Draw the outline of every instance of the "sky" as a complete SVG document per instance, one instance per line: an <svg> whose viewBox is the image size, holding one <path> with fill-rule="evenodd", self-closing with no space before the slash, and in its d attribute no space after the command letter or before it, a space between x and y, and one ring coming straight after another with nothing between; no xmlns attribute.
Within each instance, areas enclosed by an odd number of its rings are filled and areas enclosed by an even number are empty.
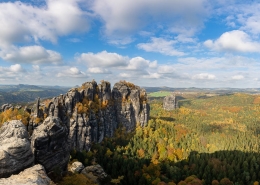
<svg viewBox="0 0 260 185"><path fill-rule="evenodd" d="M21 1L9 0L0 0L0 84L22 84L71 86L80 85L85 82L95 80L99 83L102 79L113 83L123 80L128 81L140 86L158 87L162 86L177 87L207 87L260 88L260 2L251 0L244 1L240 0L142 0L135 1L131 0L27 0Z"/></svg>

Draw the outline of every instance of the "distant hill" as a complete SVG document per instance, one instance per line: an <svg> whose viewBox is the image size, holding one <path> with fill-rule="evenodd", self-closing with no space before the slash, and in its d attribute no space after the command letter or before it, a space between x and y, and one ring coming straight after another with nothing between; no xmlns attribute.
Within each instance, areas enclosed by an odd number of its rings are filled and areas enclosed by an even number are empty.
<svg viewBox="0 0 260 185"><path fill-rule="evenodd" d="M47 98L57 96L57 95L66 93L70 87L50 86L40 86L32 85L21 84L17 85L0 85L0 105L1 105L5 103L13 103L11 104L20 103L27 103L33 101L38 97L43 98Z"/></svg>
<svg viewBox="0 0 260 185"><path fill-rule="evenodd" d="M162 87L141 87L147 90L145 91L148 93L150 93L160 91L180 92L200 92L207 93L205 92L212 93L221 94L225 94L240 93L238 92L244 93L255 94L259 94L260 92L260 88L244 88L246 89L240 88L198 88L194 87L184 88L175 88L164 86Z"/></svg>

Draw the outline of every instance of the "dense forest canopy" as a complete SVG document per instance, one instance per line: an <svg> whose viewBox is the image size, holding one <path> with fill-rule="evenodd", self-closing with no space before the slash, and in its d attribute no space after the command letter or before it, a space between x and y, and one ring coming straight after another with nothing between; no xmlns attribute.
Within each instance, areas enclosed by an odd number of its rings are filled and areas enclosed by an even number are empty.
<svg viewBox="0 0 260 185"><path fill-rule="evenodd" d="M100 143L95 144L90 151L86 152L71 151L71 161L79 160L85 165L96 163L100 164L111 177L116 184L167 184L171 185L176 184L180 185L189 184L234 184L238 185L249 184L257 185L260 178L260 151L259 147L260 133L260 96L240 93L225 95L205 96L201 94L181 94L177 95L180 108L172 111L165 111L162 107L162 99L159 95L150 102L151 108L151 113L149 123L144 127L137 126L135 132L131 133L126 133L125 129L121 127L117 130L114 137L110 138L106 138ZM24 111L15 109L6 111L0 114L0 119L1 123L10 119L21 119L26 124L28 116ZM71 182L73 178L81 178L77 175L65 177L59 184L65 184Z"/></svg>

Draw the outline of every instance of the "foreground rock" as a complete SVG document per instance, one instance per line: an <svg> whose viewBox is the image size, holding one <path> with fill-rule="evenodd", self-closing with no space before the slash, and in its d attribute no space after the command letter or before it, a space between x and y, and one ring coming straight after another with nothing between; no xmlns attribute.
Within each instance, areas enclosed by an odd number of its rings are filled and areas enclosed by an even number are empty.
<svg viewBox="0 0 260 185"><path fill-rule="evenodd" d="M1 128L0 129L0 178L10 176L10 175L18 173L28 167L32 166L34 162L34 157L32 151L30 147L29 136L27 131L26 128L22 122L17 120L12 120L14 121L5 122Z"/></svg>
<svg viewBox="0 0 260 185"><path fill-rule="evenodd" d="M65 171L69 160L69 150L67 142L68 134L67 127L63 124L59 118L47 117L43 123L35 129L32 135L31 143L31 147L35 157L35 162L43 165L47 172L47 173L55 171L56 172L60 172Z"/></svg>
<svg viewBox="0 0 260 185"><path fill-rule="evenodd" d="M76 161L77 162L73 162L68 168L69 171L73 173L79 173L84 169L84 165L80 162Z"/></svg>
<svg viewBox="0 0 260 185"><path fill-rule="evenodd" d="M178 107L178 103L174 94L169 94L171 95L166 96L163 101L163 106L164 110L168 110L168 111L177 109Z"/></svg>
<svg viewBox="0 0 260 185"><path fill-rule="evenodd" d="M8 178L4 178L0 179L0 185L49 185L54 184L49 178L46 174L43 166L38 164L32 167L28 168L21 172L17 175L12 175L12 176Z"/></svg>
<svg viewBox="0 0 260 185"><path fill-rule="evenodd" d="M98 164L96 165L94 165L88 166L81 171L82 175L83 173L84 175L95 183L100 184L104 184L110 181L111 180L109 176L105 173L102 167Z"/></svg>

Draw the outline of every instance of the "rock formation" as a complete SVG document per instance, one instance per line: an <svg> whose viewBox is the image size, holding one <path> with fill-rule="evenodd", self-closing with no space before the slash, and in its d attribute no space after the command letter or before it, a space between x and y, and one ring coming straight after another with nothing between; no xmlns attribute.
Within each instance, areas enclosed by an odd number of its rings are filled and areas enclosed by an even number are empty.
<svg viewBox="0 0 260 185"><path fill-rule="evenodd" d="M34 162L34 157L30 147L29 136L27 131L26 128L22 122L17 120L12 120L14 121L5 122L1 128L0 129L0 178L3 177L7 177L11 175L12 174L18 173L28 167L32 166Z"/></svg>
<svg viewBox="0 0 260 185"><path fill-rule="evenodd" d="M145 90L128 82L122 81L115 84L111 92L110 82L102 81L99 85L94 81L85 83L79 88L75 88L71 89L65 94L54 98L50 101L41 104L38 99L31 113L32 120L31 118L28 129L29 131L35 129L37 126L42 124L43 120L47 117L59 118L67 127L68 131L68 141L70 150L73 149L80 151L89 150L92 142L101 142L104 137L111 137L118 126L118 124L122 124L126 129L128 131L133 131L137 123L143 126L148 122L149 114L149 106L147 103L147 96Z"/></svg>
<svg viewBox="0 0 260 185"><path fill-rule="evenodd" d="M42 164L47 172L51 172L55 170L62 171L66 170L67 165L69 160L69 148L67 144L67 140L68 136L67 127L63 124L59 118L51 117L47 117L41 125L36 128L33 132L31 140L31 147L35 157L35 163L38 164L36 163Z"/></svg>
<svg viewBox="0 0 260 185"><path fill-rule="evenodd" d="M84 169L84 165L80 162L77 161L73 162L70 166L69 164L68 171L69 171L73 173L79 173Z"/></svg>
<svg viewBox="0 0 260 185"><path fill-rule="evenodd" d="M21 172L17 175L12 175L11 177L7 178L1 178L0 180L0 184L3 185L49 185L54 184L51 180L46 174L44 169L43 166L42 166L38 164L32 167L28 168Z"/></svg>
<svg viewBox="0 0 260 185"><path fill-rule="evenodd" d="M98 85L95 81L83 83L81 87L71 89L65 94L43 102L37 99L36 103L32 109L23 109L30 114L29 123L26 128L21 121L12 121L5 123L0 130L0 178L9 176L35 164L42 164L48 174L54 172L61 172L66 170L71 150L84 151L89 151L92 142L101 142L106 137L112 137L119 124L125 127L128 132L133 131L138 123L143 127L148 123L150 107L147 103L147 96L145 90L128 82L122 81L115 84L112 92L109 82L103 81ZM99 167L95 166L94 170L84 172L96 174L95 170L102 175L99 179L105 178ZM30 144L28 132L31 133L31 142ZM7 109L4 105L3 109Z"/></svg>
<svg viewBox="0 0 260 185"><path fill-rule="evenodd" d="M163 108L166 110L171 111L169 110L174 110L178 108L178 103L174 94L169 94L171 95L166 96L163 101Z"/></svg>
<svg viewBox="0 0 260 185"><path fill-rule="evenodd" d="M98 164L96 165L94 165L88 166L81 171L82 175L83 174L95 183L100 184L102 184L107 181L111 179L110 178L104 171L102 167Z"/></svg>
<svg viewBox="0 0 260 185"><path fill-rule="evenodd" d="M2 112L6 111L7 110L12 108L13 109L14 108L12 104L3 104L1 107Z"/></svg>
<svg viewBox="0 0 260 185"><path fill-rule="evenodd" d="M139 124L144 127L148 120L149 114L150 108L149 110L149 105L146 103L147 99L147 95L145 91L139 87L127 82L120 82L115 84L112 93L112 98L115 102L115 106L117 122L122 124L126 129L128 131L133 131L135 128L136 124Z"/></svg>

